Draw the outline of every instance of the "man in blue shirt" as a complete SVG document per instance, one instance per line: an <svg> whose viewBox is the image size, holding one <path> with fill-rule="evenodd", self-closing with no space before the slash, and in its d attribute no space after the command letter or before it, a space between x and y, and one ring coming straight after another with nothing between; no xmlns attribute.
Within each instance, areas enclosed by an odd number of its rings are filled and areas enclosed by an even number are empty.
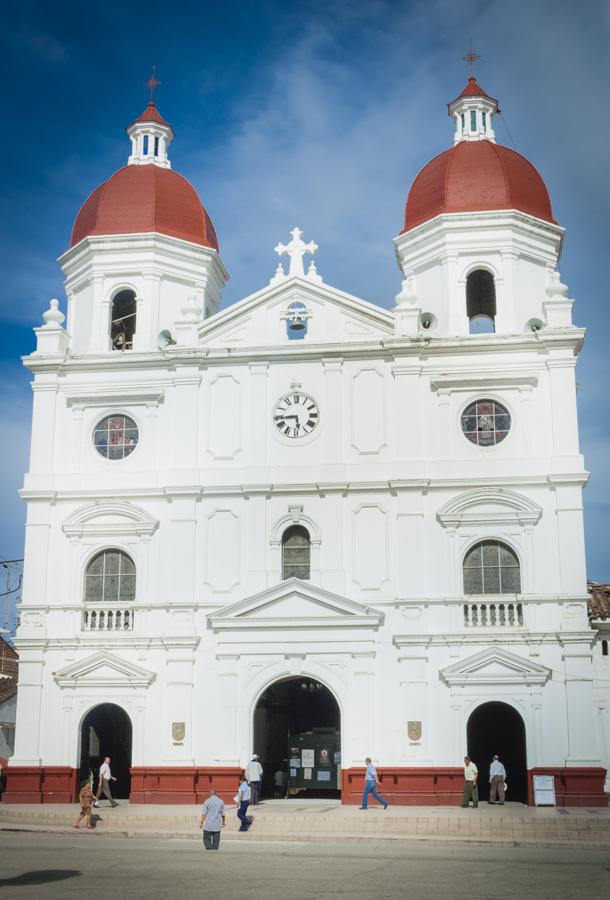
<svg viewBox="0 0 610 900"><path fill-rule="evenodd" d="M365 786L362 799L362 804L360 809L366 810L368 807L368 798L370 794L383 806L384 810L387 809L388 803L378 792L376 788L379 783L375 766L373 765L370 757L366 757L365 762L367 766L365 776Z"/></svg>
<svg viewBox="0 0 610 900"><path fill-rule="evenodd" d="M246 779L245 775L241 775L237 798L239 802L237 812L237 816L240 820L241 824L239 831L244 832L248 830L254 820L246 815L251 798L251 789Z"/></svg>
<svg viewBox="0 0 610 900"><path fill-rule="evenodd" d="M203 804L200 822L200 828L203 828L203 839L204 845L207 850L219 850L221 828L225 826L225 806L223 801L217 796L214 788L210 788L210 795Z"/></svg>

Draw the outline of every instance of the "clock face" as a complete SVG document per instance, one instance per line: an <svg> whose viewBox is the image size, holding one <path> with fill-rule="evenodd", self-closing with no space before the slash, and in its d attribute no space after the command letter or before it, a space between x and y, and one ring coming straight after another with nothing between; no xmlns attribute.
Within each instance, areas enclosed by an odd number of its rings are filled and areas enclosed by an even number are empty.
<svg viewBox="0 0 610 900"><path fill-rule="evenodd" d="M319 421L319 412L316 402L309 396L299 391L294 391L282 397L276 404L273 413L273 422L278 431L286 437L293 438L304 437L313 431Z"/></svg>

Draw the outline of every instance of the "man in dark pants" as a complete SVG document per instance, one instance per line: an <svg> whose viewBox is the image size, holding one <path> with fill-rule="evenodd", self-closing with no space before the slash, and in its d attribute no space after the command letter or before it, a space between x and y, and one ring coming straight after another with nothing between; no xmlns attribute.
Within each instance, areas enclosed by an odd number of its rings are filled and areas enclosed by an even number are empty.
<svg viewBox="0 0 610 900"><path fill-rule="evenodd" d="M478 805L478 789L477 785L478 775L478 769L474 762L471 761L470 757L464 756L464 790L462 808L468 808L471 800L475 809Z"/></svg>
<svg viewBox="0 0 610 900"><path fill-rule="evenodd" d="M200 822L200 826L203 830L203 842L206 850L219 850L221 828L225 826L225 803L217 796L214 788L210 788L210 795L203 804Z"/></svg>
<svg viewBox="0 0 610 900"><path fill-rule="evenodd" d="M97 792L93 806L98 807L102 792L109 801L113 809L118 805L112 796L110 789L110 782L118 780L112 776L110 768L111 757L106 756L99 770L99 778Z"/></svg>

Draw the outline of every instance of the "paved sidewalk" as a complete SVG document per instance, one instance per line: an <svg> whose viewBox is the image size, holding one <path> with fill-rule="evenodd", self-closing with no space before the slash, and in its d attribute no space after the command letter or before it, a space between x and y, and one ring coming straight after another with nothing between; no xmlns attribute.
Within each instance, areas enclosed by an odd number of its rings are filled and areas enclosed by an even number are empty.
<svg viewBox="0 0 610 900"><path fill-rule="evenodd" d="M316 841L335 840L442 841L446 843L475 843L516 846L560 846L610 850L610 809L534 808L512 803L502 807L483 804L476 810L453 807L391 806L385 811L374 805L364 812L353 806L343 806L337 801L291 799L267 801L249 810L255 820L251 831L239 835L240 840ZM104 804L94 811L96 830L101 834L187 838L198 834L199 807L179 805L131 805L125 800L114 810ZM69 833L79 809L77 804L22 805L0 804L0 830L25 830ZM239 823L233 806L227 806L227 832L237 832Z"/></svg>

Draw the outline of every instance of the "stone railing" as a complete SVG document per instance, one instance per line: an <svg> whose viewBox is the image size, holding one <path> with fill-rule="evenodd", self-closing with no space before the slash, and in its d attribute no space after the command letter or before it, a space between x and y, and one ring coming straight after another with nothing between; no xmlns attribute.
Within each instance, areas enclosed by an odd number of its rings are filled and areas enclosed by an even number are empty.
<svg viewBox="0 0 610 900"><path fill-rule="evenodd" d="M87 608L83 611L83 620L82 625L83 631L94 632L119 632L132 631L134 626L134 611L130 608L105 607L96 605L95 607L91 606Z"/></svg>
<svg viewBox="0 0 610 900"><path fill-rule="evenodd" d="M503 600L468 602L463 604L464 626L468 628L473 627L523 627L523 608L521 603L514 600Z"/></svg>

